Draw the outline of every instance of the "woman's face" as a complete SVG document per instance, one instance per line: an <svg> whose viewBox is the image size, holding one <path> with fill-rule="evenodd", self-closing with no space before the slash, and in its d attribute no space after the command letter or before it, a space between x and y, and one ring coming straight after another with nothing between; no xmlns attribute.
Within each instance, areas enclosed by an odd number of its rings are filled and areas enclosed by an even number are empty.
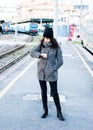
<svg viewBox="0 0 93 130"><path fill-rule="evenodd" d="M50 42L50 38L48 38L44 37L44 41L45 43L49 43Z"/></svg>

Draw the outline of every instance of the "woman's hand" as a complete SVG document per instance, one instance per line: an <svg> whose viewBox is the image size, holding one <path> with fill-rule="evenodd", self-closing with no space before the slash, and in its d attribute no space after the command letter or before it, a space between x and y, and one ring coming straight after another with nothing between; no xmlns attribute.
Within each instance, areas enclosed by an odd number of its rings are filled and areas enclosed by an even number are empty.
<svg viewBox="0 0 93 130"><path fill-rule="evenodd" d="M47 58L47 54L45 53L41 53L40 55L41 57L46 59Z"/></svg>

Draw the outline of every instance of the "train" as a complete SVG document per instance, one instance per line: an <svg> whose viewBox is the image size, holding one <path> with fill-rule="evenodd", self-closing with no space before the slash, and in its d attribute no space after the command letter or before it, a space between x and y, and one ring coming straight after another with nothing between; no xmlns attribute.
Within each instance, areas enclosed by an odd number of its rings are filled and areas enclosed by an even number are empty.
<svg viewBox="0 0 93 130"><path fill-rule="evenodd" d="M85 19L82 25L82 31L81 40L82 46L88 50L88 51L92 53L93 56L93 16L90 17L90 16L86 19Z"/></svg>
<svg viewBox="0 0 93 130"><path fill-rule="evenodd" d="M38 35L39 32L43 32L45 27L50 26L50 23L53 23L54 20L52 19L44 18L43 17L41 21L41 18L31 18L30 20L26 21L20 21L16 23L6 22L4 22L1 26L2 28L1 29L3 34L6 34L17 31L17 32L22 33L24 33L35 36Z"/></svg>
<svg viewBox="0 0 93 130"><path fill-rule="evenodd" d="M37 35L39 30L38 27L38 23L32 22L20 23L16 23L4 22L2 25L2 32L3 34L7 34L13 32L15 32L15 30L19 33L23 33L28 34L34 36L36 36Z"/></svg>
<svg viewBox="0 0 93 130"><path fill-rule="evenodd" d="M9 22L5 22L1 24L2 35L3 34L9 34L10 32L10 27L11 23Z"/></svg>

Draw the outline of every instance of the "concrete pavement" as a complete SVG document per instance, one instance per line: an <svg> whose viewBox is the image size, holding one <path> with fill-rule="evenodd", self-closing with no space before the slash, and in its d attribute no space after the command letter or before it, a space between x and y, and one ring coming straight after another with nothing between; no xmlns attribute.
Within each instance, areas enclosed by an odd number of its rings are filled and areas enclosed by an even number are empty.
<svg viewBox="0 0 93 130"><path fill-rule="evenodd" d="M59 71L58 90L60 95L63 99L62 98L61 103L63 114L65 120L64 122L60 121L56 116L56 109L53 101L48 101L49 112L49 116L45 119L44 120L40 118L43 112L41 100L39 96L40 96L40 90L38 81L37 76L36 65L36 61L29 56L26 57L23 62L18 65L15 65L18 67L12 66L15 68L11 68L11 72L9 73L7 69L7 73L9 74L5 74L5 72L1 75L2 79L0 82L0 96L3 89L4 91L7 86L7 91L0 99L0 130L53 130L93 130L93 102L92 104L93 96L93 78L81 60L79 56L76 51L70 43L65 43L61 44L63 52L64 64L60 69ZM48 85L48 95L50 92L49 83Z"/></svg>

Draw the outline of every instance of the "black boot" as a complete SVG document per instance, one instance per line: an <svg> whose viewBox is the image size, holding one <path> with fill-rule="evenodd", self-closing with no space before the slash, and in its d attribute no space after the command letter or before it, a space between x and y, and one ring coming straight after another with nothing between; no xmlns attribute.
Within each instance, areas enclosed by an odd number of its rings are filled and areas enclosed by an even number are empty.
<svg viewBox="0 0 93 130"><path fill-rule="evenodd" d="M57 110L57 117L62 121L64 121L65 120L61 112L61 110Z"/></svg>
<svg viewBox="0 0 93 130"><path fill-rule="evenodd" d="M50 82L51 90L53 96L54 102L56 106L57 112L57 116L60 120L64 121L64 119L62 115L61 110L60 101L57 88L57 81L53 81L55 82Z"/></svg>
<svg viewBox="0 0 93 130"><path fill-rule="evenodd" d="M47 100L47 95L46 94L42 94L42 100L44 112L42 116L40 117L43 118L43 119L47 117L48 113L48 109Z"/></svg>
<svg viewBox="0 0 93 130"><path fill-rule="evenodd" d="M47 117L48 113L48 109L47 111L45 111L41 117L42 119L43 117L43 119Z"/></svg>
<svg viewBox="0 0 93 130"><path fill-rule="evenodd" d="M44 112L42 116L41 115L41 119L42 117L43 119L47 117L48 113L48 109L47 100L47 86L46 81L41 81L39 80L40 85L41 89L41 93L42 101Z"/></svg>
<svg viewBox="0 0 93 130"><path fill-rule="evenodd" d="M43 118L43 119L47 117L48 113L48 108L47 101L47 97L45 97L43 96L42 100L44 112L42 116L40 117Z"/></svg>

